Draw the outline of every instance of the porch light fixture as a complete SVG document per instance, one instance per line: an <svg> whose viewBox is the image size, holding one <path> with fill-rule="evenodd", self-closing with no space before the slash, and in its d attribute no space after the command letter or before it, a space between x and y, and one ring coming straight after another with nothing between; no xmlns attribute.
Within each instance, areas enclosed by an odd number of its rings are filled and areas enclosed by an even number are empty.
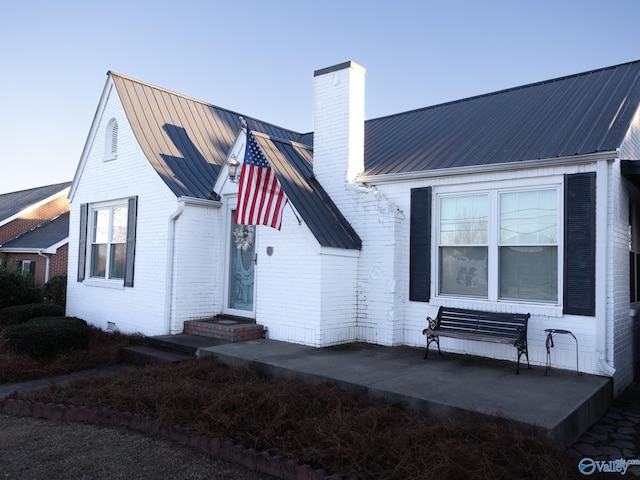
<svg viewBox="0 0 640 480"><path fill-rule="evenodd" d="M235 153L234 155L233 153L227 163L229 180L230 179L233 183L237 181L238 168L240 164L241 163L237 161Z"/></svg>

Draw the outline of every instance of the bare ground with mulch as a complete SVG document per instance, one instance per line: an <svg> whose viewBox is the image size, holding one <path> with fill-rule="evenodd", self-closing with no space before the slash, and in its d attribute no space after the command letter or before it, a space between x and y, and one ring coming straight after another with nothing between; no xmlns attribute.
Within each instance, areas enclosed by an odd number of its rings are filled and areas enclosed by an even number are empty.
<svg viewBox="0 0 640 480"><path fill-rule="evenodd" d="M454 420L425 418L388 404L368 401L330 384L306 385L290 381L266 379L250 368L231 368L209 357L170 366L134 367L124 368L113 374L80 379L68 385L51 387L20 397L38 402L107 408L144 415L168 425L181 425L192 431L284 457L353 479L534 479L579 478L574 460L535 433L515 430L498 421L488 421L472 417ZM0 346L0 383L22 381L117 363L120 347L141 341L139 337L95 331L89 350L62 355L48 362L33 360ZM80 440L73 451L92 457L105 448L115 448L119 441L114 439L105 444L111 447L85 448ZM119 453L114 450L113 459L126 459L126 451ZM146 450L134 443L128 453ZM104 427L80 425L84 428L105 431ZM165 478L206 478L194 476L165 476ZM147 476L133 478L154 478L155 474Z"/></svg>
<svg viewBox="0 0 640 480"><path fill-rule="evenodd" d="M181 425L192 431L223 439L275 455L279 455L354 479L449 479L453 478L548 479L577 477L575 462L567 459L564 453L533 434L512 429L498 421L489 422L470 417L464 420L428 419L384 403L368 401L330 384L305 385L290 381L266 379L250 368L230 368L210 357L174 365L124 369L112 375L81 379L68 386L55 386L22 396L30 400L47 403L91 406L135 413L158 419L167 425Z"/></svg>

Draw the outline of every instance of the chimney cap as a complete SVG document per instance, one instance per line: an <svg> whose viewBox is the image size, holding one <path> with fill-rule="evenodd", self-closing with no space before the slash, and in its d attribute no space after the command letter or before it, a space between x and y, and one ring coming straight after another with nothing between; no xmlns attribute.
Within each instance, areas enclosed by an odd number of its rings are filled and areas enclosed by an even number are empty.
<svg viewBox="0 0 640 480"><path fill-rule="evenodd" d="M349 68L353 68L358 69L365 73L365 68L353 61L348 61L336 65L317 70L314 73L314 77L342 70Z"/></svg>

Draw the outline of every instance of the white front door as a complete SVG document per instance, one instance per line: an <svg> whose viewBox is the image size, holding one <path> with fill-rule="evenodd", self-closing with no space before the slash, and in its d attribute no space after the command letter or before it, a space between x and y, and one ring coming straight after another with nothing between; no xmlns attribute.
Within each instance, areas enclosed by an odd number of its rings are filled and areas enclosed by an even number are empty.
<svg viewBox="0 0 640 480"><path fill-rule="evenodd" d="M255 318L255 290L256 248L256 226L240 225L234 223L235 211L235 205L227 209L228 239L225 298L225 313L245 317Z"/></svg>

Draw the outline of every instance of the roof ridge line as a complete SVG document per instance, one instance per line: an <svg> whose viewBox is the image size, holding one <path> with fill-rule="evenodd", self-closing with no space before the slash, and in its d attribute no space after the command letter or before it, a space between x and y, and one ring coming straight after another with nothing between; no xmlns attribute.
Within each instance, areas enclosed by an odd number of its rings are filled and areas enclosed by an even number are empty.
<svg viewBox="0 0 640 480"><path fill-rule="evenodd" d="M109 70L106 75L117 76L128 81L133 82L179 97L227 112L232 115L241 116L247 119L251 119L252 121L261 123L283 130L293 133L299 136L304 135L297 131L266 121L223 107L221 107L213 103L204 101L188 95L182 94L172 90L122 74Z"/></svg>
<svg viewBox="0 0 640 480"><path fill-rule="evenodd" d="M293 146L297 146L311 150L314 148L310 145L306 144L293 140L291 140L269 134L255 130L250 130L254 136L258 136L263 137L276 142L281 143L289 144Z"/></svg>
<svg viewBox="0 0 640 480"><path fill-rule="evenodd" d="M427 110L455 104L492 96L512 91L515 91L538 86L555 82L588 75L629 65L640 63L640 59L634 61L626 62L619 64L567 75L522 85L499 90L464 98L445 102L396 113L370 119L366 120L365 123L419 112Z"/></svg>

